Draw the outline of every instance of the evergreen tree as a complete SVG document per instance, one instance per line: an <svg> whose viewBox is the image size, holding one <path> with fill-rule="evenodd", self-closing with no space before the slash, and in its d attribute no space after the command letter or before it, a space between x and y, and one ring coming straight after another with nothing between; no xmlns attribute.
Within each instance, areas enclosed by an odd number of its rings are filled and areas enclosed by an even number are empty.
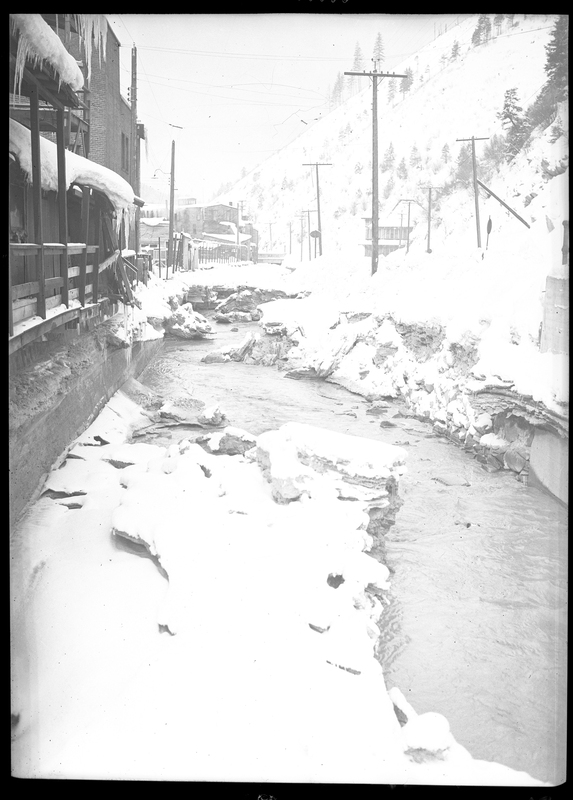
<svg viewBox="0 0 573 800"><path fill-rule="evenodd" d="M344 82L344 76L339 72L335 81L332 93L332 102L335 107L339 105L342 101L342 97Z"/></svg>
<svg viewBox="0 0 573 800"><path fill-rule="evenodd" d="M391 175L383 191L383 198L388 199L392 192L394 188L394 181L392 176Z"/></svg>
<svg viewBox="0 0 573 800"><path fill-rule="evenodd" d="M394 99L396 91L396 81L393 77L389 82L388 89L388 100L391 104Z"/></svg>
<svg viewBox="0 0 573 800"><path fill-rule="evenodd" d="M364 61L362 53L360 46L358 42L356 42L355 48L353 65L352 67L353 71L359 71L364 69Z"/></svg>
<svg viewBox="0 0 573 800"><path fill-rule="evenodd" d="M405 158L403 157L400 162L397 169L396 176L402 180L406 180L408 176Z"/></svg>
<svg viewBox="0 0 573 800"><path fill-rule="evenodd" d="M445 143L442 149L442 159L446 164L450 162L451 160L451 156L450 149L448 143Z"/></svg>
<svg viewBox="0 0 573 800"><path fill-rule="evenodd" d="M498 119L502 120L502 126L506 131L507 155L510 160L520 151L528 135L529 130L522 112L522 107L518 105L517 89L513 88L506 91L504 97L504 105L502 111L497 114Z"/></svg>
<svg viewBox="0 0 573 800"><path fill-rule="evenodd" d="M408 67L405 71L406 77L401 79L400 90L404 98L405 93L409 91L413 83L413 74L412 69Z"/></svg>
<svg viewBox="0 0 573 800"><path fill-rule="evenodd" d="M458 41L456 39L453 44L451 54L451 60L455 60L459 57L460 51L460 46Z"/></svg>
<svg viewBox="0 0 573 800"><path fill-rule="evenodd" d="M393 167L395 160L395 154L392 141L389 146L384 155L383 160L381 166L381 170L384 171L391 169Z"/></svg>
<svg viewBox="0 0 573 800"><path fill-rule="evenodd" d="M362 71L364 68L364 61L362 52L359 43L356 41L352 71ZM349 76L349 83L350 89L353 96L360 88L360 79L356 76Z"/></svg>
<svg viewBox="0 0 573 800"><path fill-rule="evenodd" d="M469 143L461 148L457 159L455 177L458 182L465 186L468 186L473 176L472 159L472 151Z"/></svg>
<svg viewBox="0 0 573 800"><path fill-rule="evenodd" d="M384 46L382 38L380 31L377 35L374 46L373 55L373 60L378 63L378 67L384 60Z"/></svg>
<svg viewBox="0 0 573 800"><path fill-rule="evenodd" d="M560 15L552 32L552 37L549 43L545 48L547 56L545 70L548 76L548 82L549 86L553 91L555 102L560 102L568 98L568 15Z"/></svg>
<svg viewBox="0 0 573 800"><path fill-rule="evenodd" d="M477 25L471 40L473 45L477 46L487 41L491 33L491 23L487 14L481 14L478 19Z"/></svg>
<svg viewBox="0 0 573 800"><path fill-rule="evenodd" d="M494 23L496 34L496 35L500 35L503 21L504 17L504 14L497 14L494 18Z"/></svg>
<svg viewBox="0 0 573 800"><path fill-rule="evenodd" d="M422 160L420 154L416 145L413 145L410 156L409 162L411 167L415 168L419 168L422 164Z"/></svg>
<svg viewBox="0 0 573 800"><path fill-rule="evenodd" d="M482 40L483 42L487 42L491 37L491 33L492 27L489 15L483 15Z"/></svg>

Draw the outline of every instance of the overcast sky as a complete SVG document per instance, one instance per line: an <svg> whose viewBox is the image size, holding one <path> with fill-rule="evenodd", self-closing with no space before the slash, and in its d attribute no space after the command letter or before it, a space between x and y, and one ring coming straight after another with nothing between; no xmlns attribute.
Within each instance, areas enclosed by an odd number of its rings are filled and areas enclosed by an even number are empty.
<svg viewBox="0 0 573 800"><path fill-rule="evenodd" d="M385 49L384 69L389 71L429 41L447 22L450 27L457 15L338 14L334 13L304 14L284 13L226 15L132 14L106 15L121 44L121 75L124 94L130 81L131 47L136 44L138 59L138 117L147 128L148 140L142 144L142 183L157 174L151 185L167 186L172 140L176 142L176 187L178 194L196 196L199 201L209 199L223 182L239 179L242 167L249 171L305 131L305 122L311 124L328 113L328 93L339 72L352 69L355 47L358 41L368 69L377 33L381 33Z"/></svg>

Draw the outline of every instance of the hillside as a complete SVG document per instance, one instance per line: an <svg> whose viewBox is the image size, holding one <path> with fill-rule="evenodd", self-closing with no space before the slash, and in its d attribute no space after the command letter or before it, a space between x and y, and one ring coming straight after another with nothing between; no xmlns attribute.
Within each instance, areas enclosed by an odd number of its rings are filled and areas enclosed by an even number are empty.
<svg viewBox="0 0 573 800"><path fill-rule="evenodd" d="M243 198L261 233L260 251L270 249L269 235L272 229L273 250L289 249L289 221L292 225L292 254L282 263L292 270L292 287L310 291L321 306L332 305L339 310L372 311L404 323L436 321L446 329L448 342L463 344L469 337L479 342L480 374L511 380L517 392L530 395L562 414L568 402L566 357L538 352L547 275L569 277L562 264L563 223L568 217L568 141L566 104L562 104L552 125L535 129L528 143L509 164L494 154L484 158L486 142L476 142L478 177L525 220L529 228L480 189L481 250L477 246L470 154L458 170L459 138L497 136L504 133L498 114L503 108L505 91L514 88L524 110L535 100L546 81L546 48L557 18L553 15L516 15L512 28L504 21L500 34L476 48L471 41L478 17L469 17L398 67L397 72L411 68L415 79L410 92L389 102L384 80L379 91L379 148L381 169L390 143L395 151L394 166L380 171L380 226L406 224L407 204L396 206L402 197L418 201L411 204L413 230L408 254L404 248L380 259L377 276L370 277L371 259L364 256L365 217L371 215L371 85L357 94L235 186L231 197ZM317 160L333 163L320 169L321 214L324 243L323 256L309 261L306 235L300 247L300 211L315 208L314 170L301 164ZM428 186L432 186L431 253L427 252ZM404 157L408 176L399 178L397 166ZM442 151L447 143L452 158L445 164ZM419 155L419 164L410 165L414 145ZM459 43L459 57L450 59L455 41ZM466 168L465 186L454 179ZM486 224L491 217L491 235L486 235Z"/></svg>
<svg viewBox="0 0 573 800"><path fill-rule="evenodd" d="M382 80L378 90L380 225L399 225L401 212L406 225L406 205L395 206L402 197L415 198L423 207L412 205L413 250L425 249L427 226L427 186L438 190L450 180L463 144L455 141L459 138L495 136L504 132L497 114L503 107L505 90L515 87L522 106L526 108L534 99L545 82L545 51L556 17L548 15L516 15L513 28L505 21L499 35L477 48L470 42L478 18L471 16L395 68L399 74L410 68L414 78L411 90L404 96L397 91L392 102L388 98L389 78ZM273 249L289 251L289 222L292 226L292 254L300 260L300 215L301 210L317 208L314 171L302 163L317 161L333 163L320 170L321 212L325 255L347 247L360 257L366 229L362 217L371 215L372 93L370 80L357 79L364 88L285 148L262 164L233 187L228 197L242 198L246 209L259 223L262 250L270 249L271 222ZM447 245L472 252L476 242L472 189L455 192L432 208L432 249L437 256ZM559 142L559 154L532 147L532 162L514 164L514 169L494 176L490 187L531 224L536 208L525 206L525 197L545 187L540 167L541 156L556 160L563 156L564 142ZM490 243L492 247L503 238L503 231L508 228L514 246L523 243L528 230L482 192L482 220L485 239L485 224L490 213L495 230ZM476 144L479 178L492 177L483 164L484 141ZM395 154L393 168L382 170L385 154L391 143ZM404 157L408 175L400 179L396 169ZM418 165L409 165L414 145L420 156ZM304 226L303 261L308 258L305 217ZM459 44L459 56L451 61L451 51L456 40ZM441 154L447 143L451 161L445 164ZM316 215L311 216L311 225L315 227Z"/></svg>

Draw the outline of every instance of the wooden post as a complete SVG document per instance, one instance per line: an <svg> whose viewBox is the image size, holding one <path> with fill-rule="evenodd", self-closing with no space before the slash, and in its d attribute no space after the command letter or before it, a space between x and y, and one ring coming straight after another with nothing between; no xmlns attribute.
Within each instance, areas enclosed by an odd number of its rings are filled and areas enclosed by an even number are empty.
<svg viewBox="0 0 573 800"><path fill-rule="evenodd" d="M159 247L158 254L158 263L159 275L159 279L161 279L161 238L158 238L158 249Z"/></svg>
<svg viewBox="0 0 573 800"><path fill-rule="evenodd" d="M41 247L37 259L37 272L36 276L39 286L37 301L37 314L46 319L45 282L45 276L41 198L41 163L39 117L39 101L38 90L34 85L30 92L31 145L32 165L32 182L35 242Z"/></svg>
<svg viewBox="0 0 573 800"><path fill-rule="evenodd" d="M82 209L81 213L82 225L82 236L85 249L80 258L79 291L79 300L81 306L85 306L86 268L87 266L87 249L89 233L89 216L90 194L90 188L84 186L82 189Z"/></svg>
<svg viewBox="0 0 573 800"><path fill-rule="evenodd" d="M175 142L173 139L172 143L171 166L170 189L170 200L169 223L169 231L168 246L166 270L166 280L168 277L168 269L173 263L173 245L174 223L174 200L175 178Z"/></svg>
<svg viewBox="0 0 573 800"><path fill-rule="evenodd" d="M432 193L432 189L433 188L429 187L428 206L428 222L427 245L427 253L431 253L430 243L431 223L431 209Z"/></svg>
<svg viewBox="0 0 573 800"><path fill-rule="evenodd" d="M65 151L64 109L61 107L57 107L57 156L58 178L58 203L59 225L59 241L67 247L68 237L66 168ZM69 280L68 276L69 258L66 251L60 257L60 272L63 282L61 290L61 298L64 305L69 306Z"/></svg>
<svg viewBox="0 0 573 800"><path fill-rule="evenodd" d="M410 252L409 251L410 231L410 210L411 204L412 203L408 202L407 226L407 242L406 253Z"/></svg>
<svg viewBox="0 0 573 800"><path fill-rule="evenodd" d="M12 258L10 248L9 249L8 279L9 312L9 336L13 336L13 310L12 287Z"/></svg>
<svg viewBox="0 0 573 800"><path fill-rule="evenodd" d="M99 285L99 262L100 246L101 210L96 199L95 201L94 215L95 229L95 241L98 246L98 249L94 255L94 259L92 275L92 303L98 303Z"/></svg>

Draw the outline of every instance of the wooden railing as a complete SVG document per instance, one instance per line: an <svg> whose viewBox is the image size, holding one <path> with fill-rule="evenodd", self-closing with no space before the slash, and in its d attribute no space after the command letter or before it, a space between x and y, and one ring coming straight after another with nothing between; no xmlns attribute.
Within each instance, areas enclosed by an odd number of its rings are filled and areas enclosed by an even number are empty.
<svg viewBox="0 0 573 800"><path fill-rule="evenodd" d="M83 308L88 303L97 303L99 294L99 272L104 265L99 265L99 249L97 245L75 244L52 244L10 243L9 285L9 335L14 336L14 325L36 316L46 319L49 310L62 304L67 306L76 299ZM59 258L59 275L45 278L45 261L47 256ZM20 259L24 259L24 269L17 270L21 276L34 278L14 284L13 279ZM70 265L69 259L74 256L79 256L77 265ZM35 270L30 264L29 259L35 259ZM92 256L92 263L88 263L88 256Z"/></svg>

